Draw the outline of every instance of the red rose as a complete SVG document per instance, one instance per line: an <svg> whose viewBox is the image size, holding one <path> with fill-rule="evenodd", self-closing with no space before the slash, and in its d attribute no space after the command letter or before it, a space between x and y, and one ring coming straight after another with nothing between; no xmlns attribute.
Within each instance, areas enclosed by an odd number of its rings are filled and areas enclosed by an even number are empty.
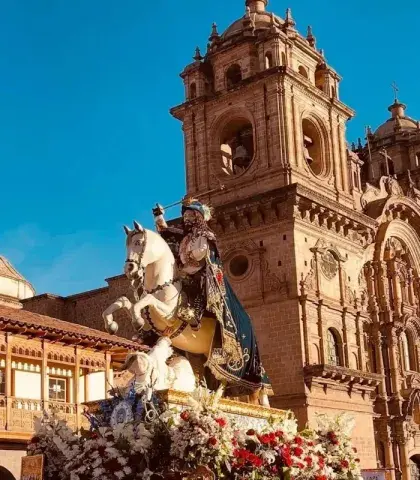
<svg viewBox="0 0 420 480"><path fill-rule="evenodd" d="M308 456L304 458L304 460L310 468L312 465L313 461L311 457Z"/></svg>
<svg viewBox="0 0 420 480"><path fill-rule="evenodd" d="M302 437L295 437L294 442L296 444L299 446L301 446L303 444L303 440Z"/></svg>
<svg viewBox="0 0 420 480"><path fill-rule="evenodd" d="M283 437L284 434L283 431L279 430L275 432L275 435L279 438Z"/></svg>
<svg viewBox="0 0 420 480"><path fill-rule="evenodd" d="M221 418L218 418L215 420L218 425L223 428L224 427L225 427L227 423L225 419Z"/></svg>
<svg viewBox="0 0 420 480"><path fill-rule="evenodd" d="M314 445L315 444L311 441L312 442L308 442L307 444L309 447L313 447Z"/></svg>
<svg viewBox="0 0 420 480"><path fill-rule="evenodd" d="M213 446L217 445L218 441L215 437L211 437L208 442L211 446Z"/></svg>
<svg viewBox="0 0 420 480"><path fill-rule="evenodd" d="M222 284L223 280L223 273L220 271L218 271L216 275L216 278L219 285Z"/></svg>
<svg viewBox="0 0 420 480"><path fill-rule="evenodd" d="M293 455L299 457L303 454L303 449L300 447L295 447L293 450Z"/></svg>
<svg viewBox="0 0 420 480"><path fill-rule="evenodd" d="M183 411L180 416L183 421L188 421L190 417L190 413L187 411Z"/></svg>
<svg viewBox="0 0 420 480"><path fill-rule="evenodd" d="M315 478L315 480L327 480L327 477L324 475L317 475Z"/></svg>
<svg viewBox="0 0 420 480"><path fill-rule="evenodd" d="M271 441L271 439L269 435L267 434L262 435L259 439L261 442L261 443L265 444L269 444Z"/></svg>
<svg viewBox="0 0 420 480"><path fill-rule="evenodd" d="M342 468L346 468L346 470L349 466L349 462L346 460L342 460L340 463Z"/></svg>
<svg viewBox="0 0 420 480"><path fill-rule="evenodd" d="M292 458L291 460L290 450L288 446L286 446L282 449L281 454L281 456L284 464L288 467L291 467L293 463Z"/></svg>
<svg viewBox="0 0 420 480"><path fill-rule="evenodd" d="M300 469L304 469L305 465L303 463L299 462L297 465L298 468Z"/></svg>
<svg viewBox="0 0 420 480"><path fill-rule="evenodd" d="M320 468L323 468L325 465L325 461L323 457L319 457L318 460L318 464Z"/></svg>

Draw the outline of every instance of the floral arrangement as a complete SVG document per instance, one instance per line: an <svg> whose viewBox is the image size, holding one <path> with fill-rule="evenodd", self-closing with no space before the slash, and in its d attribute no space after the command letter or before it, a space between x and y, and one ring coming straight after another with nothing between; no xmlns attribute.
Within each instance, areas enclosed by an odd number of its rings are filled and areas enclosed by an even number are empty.
<svg viewBox="0 0 420 480"><path fill-rule="evenodd" d="M317 429L298 432L296 420L290 412L279 418L269 421L264 428L258 431L247 423L247 419L232 419L218 408L221 391L213 393L201 387L191 395L189 405L182 409L170 409L159 404L145 405L145 400L140 398L141 408L133 402L133 412L145 410L148 415L134 416L132 421L115 425L99 426L97 421L91 421L92 429L75 434L54 415L38 421L36 434L29 444L28 455L43 453L45 457L45 479L74 480L135 480L182 479L203 468L216 478L244 480L273 480L282 479L305 480L357 480L360 476L359 460L349 438L355 422L348 416L343 414L333 419L324 415L317 417Z"/></svg>

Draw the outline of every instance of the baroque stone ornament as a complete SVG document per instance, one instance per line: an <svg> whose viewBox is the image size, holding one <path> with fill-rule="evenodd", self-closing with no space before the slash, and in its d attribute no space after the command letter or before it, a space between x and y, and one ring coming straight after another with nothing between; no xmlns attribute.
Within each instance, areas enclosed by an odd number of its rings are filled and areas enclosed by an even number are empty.
<svg viewBox="0 0 420 480"><path fill-rule="evenodd" d="M331 251L327 250L322 255L320 265L321 263L321 269L323 273L327 279L332 280L336 275L338 271L338 263Z"/></svg>

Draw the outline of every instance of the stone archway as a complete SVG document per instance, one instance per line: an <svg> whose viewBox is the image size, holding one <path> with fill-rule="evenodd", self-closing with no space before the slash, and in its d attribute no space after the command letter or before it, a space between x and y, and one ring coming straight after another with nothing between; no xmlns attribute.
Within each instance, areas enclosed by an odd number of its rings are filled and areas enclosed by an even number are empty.
<svg viewBox="0 0 420 480"><path fill-rule="evenodd" d="M16 480L16 479L12 473L4 467L0 466L0 479L3 480Z"/></svg>
<svg viewBox="0 0 420 480"><path fill-rule="evenodd" d="M410 459L410 479L413 480L420 480L420 454L419 454L411 456Z"/></svg>

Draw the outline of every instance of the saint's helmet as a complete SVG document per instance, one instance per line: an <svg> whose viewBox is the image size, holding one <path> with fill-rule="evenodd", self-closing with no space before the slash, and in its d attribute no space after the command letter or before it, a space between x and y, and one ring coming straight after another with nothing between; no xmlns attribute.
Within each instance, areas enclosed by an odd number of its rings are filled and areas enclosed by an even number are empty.
<svg viewBox="0 0 420 480"><path fill-rule="evenodd" d="M183 201L182 210L182 214L184 214L186 210L191 210L199 212L202 216L206 222L210 220L212 215L211 214L211 208L195 199L189 198L188 197Z"/></svg>

